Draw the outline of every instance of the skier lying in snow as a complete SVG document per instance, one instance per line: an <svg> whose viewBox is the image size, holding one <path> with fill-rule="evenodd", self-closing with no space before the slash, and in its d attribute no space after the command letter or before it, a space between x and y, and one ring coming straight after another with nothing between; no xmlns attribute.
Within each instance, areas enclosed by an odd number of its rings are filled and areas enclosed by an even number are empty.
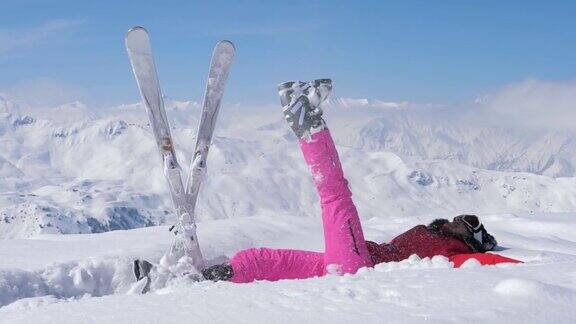
<svg viewBox="0 0 576 324"><path fill-rule="evenodd" d="M449 221L445 219L437 219L427 226L418 225L393 239L390 243L379 244L365 240L358 214L340 164L335 145L323 119L320 104L327 98L332 86L330 79L321 79L310 83L298 82L285 82L278 87L285 117L292 129L299 139L299 144L306 162L311 170L314 182L321 201L325 246L325 253L286 249L252 248L238 252L225 264L216 265L203 270L202 275L209 280L225 280L237 283L244 283L260 280L274 281L284 279L301 279L324 275L329 271L339 273L355 273L360 267L370 267L382 262L400 261L415 253L420 257L429 257L441 255L449 258L457 267L470 258L475 258L482 264L493 264L505 262L517 263L518 261L494 254L483 254L496 246L496 241L492 235L488 234L478 217L471 215L460 215ZM140 264L140 270L136 267L137 277L141 277L147 272L148 264Z"/></svg>

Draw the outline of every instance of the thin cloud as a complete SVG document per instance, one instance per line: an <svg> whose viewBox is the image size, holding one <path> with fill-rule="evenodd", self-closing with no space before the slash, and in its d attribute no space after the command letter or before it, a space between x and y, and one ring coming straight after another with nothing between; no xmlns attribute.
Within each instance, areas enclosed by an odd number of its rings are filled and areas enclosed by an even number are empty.
<svg viewBox="0 0 576 324"><path fill-rule="evenodd" d="M397 112L410 115L434 124L445 125L467 125L471 127L496 127L506 129L550 130L576 132L576 80L566 81L552 81L540 80L532 78L510 84L485 95L472 101L449 104L441 104L410 102L391 102L373 99L332 98L327 105L333 108L379 108L372 110L376 113Z"/></svg>
<svg viewBox="0 0 576 324"><path fill-rule="evenodd" d="M46 107L55 106L75 101L86 101L89 96L85 90L77 86L69 84L50 78L42 77L23 81L9 88L0 89L0 92L5 93L9 98L26 107Z"/></svg>
<svg viewBox="0 0 576 324"><path fill-rule="evenodd" d="M8 28L0 29L0 53L3 53L36 46L45 40L60 32L64 31L84 23L84 20L74 20L61 19L48 21L39 26L30 28Z"/></svg>
<svg viewBox="0 0 576 324"><path fill-rule="evenodd" d="M576 130L576 95L576 82L572 81L556 82L529 79L518 83L511 84L496 92L484 97L478 102L479 108L477 116L492 124L525 128L543 128L572 131Z"/></svg>

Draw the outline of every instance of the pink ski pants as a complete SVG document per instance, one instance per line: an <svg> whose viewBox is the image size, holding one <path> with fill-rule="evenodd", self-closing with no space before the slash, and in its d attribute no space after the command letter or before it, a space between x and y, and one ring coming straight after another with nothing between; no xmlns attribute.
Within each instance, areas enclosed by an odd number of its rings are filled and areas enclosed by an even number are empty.
<svg viewBox="0 0 576 324"><path fill-rule="evenodd" d="M301 279L325 275L328 271L338 273L355 273L359 268L373 265L367 249L356 207L353 203L347 181L344 176L335 146L329 131L327 129L312 135L312 141L299 140L299 143L306 162L310 168L317 191L320 196L324 234L325 253L286 249L252 248L238 252L231 258L230 263L234 271L234 275L231 281L238 283L244 283L259 280L274 281L284 279Z"/></svg>

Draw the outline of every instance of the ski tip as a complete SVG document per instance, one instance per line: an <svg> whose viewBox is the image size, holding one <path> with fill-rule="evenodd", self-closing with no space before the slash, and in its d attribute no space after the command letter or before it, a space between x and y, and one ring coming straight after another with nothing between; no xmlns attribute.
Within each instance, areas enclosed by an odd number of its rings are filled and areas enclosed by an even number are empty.
<svg viewBox="0 0 576 324"><path fill-rule="evenodd" d="M235 52L235 46L233 42L228 40L222 40L218 42L216 46L218 47L222 46L226 46L231 47Z"/></svg>
<svg viewBox="0 0 576 324"><path fill-rule="evenodd" d="M127 36L136 32L143 32L147 34L148 34L148 32L145 27L139 26L134 26L128 30L127 34L126 34Z"/></svg>
<svg viewBox="0 0 576 324"><path fill-rule="evenodd" d="M142 47L150 47L150 37L147 30L143 27L139 26L136 26L129 29L125 36L125 45L128 51L135 50Z"/></svg>

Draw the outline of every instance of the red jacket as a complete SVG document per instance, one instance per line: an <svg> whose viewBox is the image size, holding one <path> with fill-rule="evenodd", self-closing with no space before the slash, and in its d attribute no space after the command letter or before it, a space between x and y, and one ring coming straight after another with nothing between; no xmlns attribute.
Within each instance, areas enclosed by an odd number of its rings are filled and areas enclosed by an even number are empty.
<svg viewBox="0 0 576 324"><path fill-rule="evenodd" d="M378 244L370 241L366 241L368 250L374 264L385 262L400 261L409 257L410 255L415 254L422 258L439 255L447 257L458 267L468 259L475 258L483 265L501 263L505 262L518 263L519 261L494 254L474 253L465 243L458 239L437 234L431 232L423 225L418 225L411 229L396 237L389 243Z"/></svg>

